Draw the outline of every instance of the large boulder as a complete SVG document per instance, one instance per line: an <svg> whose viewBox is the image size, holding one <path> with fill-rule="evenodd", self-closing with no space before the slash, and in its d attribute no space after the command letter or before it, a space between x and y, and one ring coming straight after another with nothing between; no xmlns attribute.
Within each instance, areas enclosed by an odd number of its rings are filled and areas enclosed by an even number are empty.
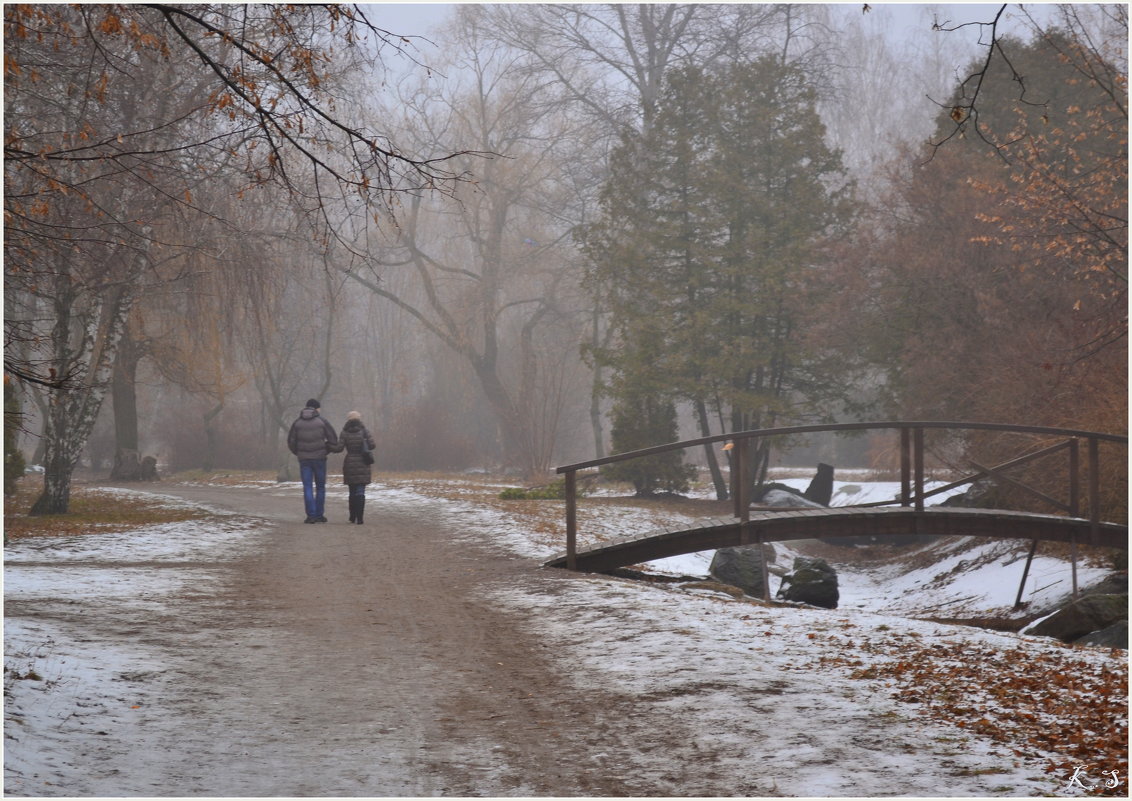
<svg viewBox="0 0 1132 801"><path fill-rule="evenodd" d="M1093 632L1073 642L1076 644L1098 646L1128 650L1128 620L1120 620L1098 631Z"/></svg>
<svg viewBox="0 0 1132 801"><path fill-rule="evenodd" d="M782 485L769 485L757 495L755 502L762 506L776 508L825 508L822 504L811 501L793 489Z"/></svg>
<svg viewBox="0 0 1132 801"><path fill-rule="evenodd" d="M793 571L783 578L777 597L788 601L799 602L830 609L837 609L839 598L838 582L836 571L823 559L811 557L795 557Z"/></svg>
<svg viewBox="0 0 1132 801"><path fill-rule="evenodd" d="M828 507L832 500L834 476L834 466L823 463L819 463L814 477L805 492L804 497L810 501L822 506Z"/></svg>
<svg viewBox="0 0 1132 801"><path fill-rule="evenodd" d="M1110 574L1097 583L1090 586L1086 590L1085 595L1101 594L1128 594L1128 577L1127 572L1115 572Z"/></svg>
<svg viewBox="0 0 1132 801"><path fill-rule="evenodd" d="M975 480L964 492L949 497L938 505L945 507L980 508L996 508L998 501L998 491L994 481L988 478Z"/></svg>
<svg viewBox="0 0 1132 801"><path fill-rule="evenodd" d="M760 598L764 597L764 585L758 545L722 548L716 551L709 569L709 574L719 582L737 587L750 596ZM771 544L763 544L763 555L769 568L776 558L776 552Z"/></svg>
<svg viewBox="0 0 1132 801"><path fill-rule="evenodd" d="M157 469L157 461L155 457L151 455L141 458L140 465L139 477L141 481L160 481Z"/></svg>
<svg viewBox="0 0 1132 801"><path fill-rule="evenodd" d="M1094 632L1098 632L1122 620L1126 621L1128 617L1128 593L1120 594L1091 594L1069 604L1025 631L1028 634L1051 637L1070 643Z"/></svg>

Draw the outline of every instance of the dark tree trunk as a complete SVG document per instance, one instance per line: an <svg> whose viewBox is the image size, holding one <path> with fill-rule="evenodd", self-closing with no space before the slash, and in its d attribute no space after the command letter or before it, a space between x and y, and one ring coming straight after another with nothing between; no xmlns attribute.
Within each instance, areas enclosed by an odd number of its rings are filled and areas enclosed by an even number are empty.
<svg viewBox="0 0 1132 801"><path fill-rule="evenodd" d="M111 387L117 452L128 451L139 452L138 420L136 390L136 373L143 352L128 331L120 341Z"/></svg>
<svg viewBox="0 0 1132 801"><path fill-rule="evenodd" d="M595 458L605 458L603 423L603 417L601 412L602 384L602 368L595 358L591 388L590 407L589 412L591 428L593 433ZM600 325L600 314L596 306L592 313L591 343L594 348L600 348L603 344L599 335Z"/></svg>
<svg viewBox="0 0 1132 801"><path fill-rule="evenodd" d="M703 447L718 500L727 500L729 496L729 491L713 447L710 443ZM695 413L700 426L701 436L711 436L710 424L706 405L702 399L695 399Z"/></svg>
<svg viewBox="0 0 1132 801"><path fill-rule="evenodd" d="M217 432L214 425L215 420L224 407L224 402L222 401L203 415L206 439L206 445L202 468L206 472L213 470L215 466L216 456Z"/></svg>

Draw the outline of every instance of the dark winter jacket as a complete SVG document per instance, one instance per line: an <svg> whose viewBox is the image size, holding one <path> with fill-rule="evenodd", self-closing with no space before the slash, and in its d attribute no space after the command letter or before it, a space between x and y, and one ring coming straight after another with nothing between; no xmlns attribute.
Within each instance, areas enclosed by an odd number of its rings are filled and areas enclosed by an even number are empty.
<svg viewBox="0 0 1132 801"><path fill-rule="evenodd" d="M288 446L291 452L301 460L310 459L326 459L329 452L341 452L337 436L331 424L322 418L317 409L304 408L299 417L292 425L288 437Z"/></svg>
<svg viewBox="0 0 1132 801"><path fill-rule="evenodd" d="M340 441L346 453L343 463L343 483L347 485L368 484L372 481L371 467L363 462L361 455L366 444L371 450L375 448L374 440L360 420L353 419L347 421L342 430Z"/></svg>

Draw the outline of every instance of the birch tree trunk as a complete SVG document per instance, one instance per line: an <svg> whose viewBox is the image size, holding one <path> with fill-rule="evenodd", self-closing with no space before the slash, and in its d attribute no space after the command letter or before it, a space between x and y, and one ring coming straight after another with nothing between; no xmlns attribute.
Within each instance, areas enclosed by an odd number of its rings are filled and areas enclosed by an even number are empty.
<svg viewBox="0 0 1132 801"><path fill-rule="evenodd" d="M144 251L133 255L123 281L84 290L65 265L56 276L55 319L52 336L57 375L73 377L64 387L50 389L44 430L45 466L44 490L28 513L34 515L68 513L72 474L92 431L110 384L117 352L135 294L135 286L146 261Z"/></svg>

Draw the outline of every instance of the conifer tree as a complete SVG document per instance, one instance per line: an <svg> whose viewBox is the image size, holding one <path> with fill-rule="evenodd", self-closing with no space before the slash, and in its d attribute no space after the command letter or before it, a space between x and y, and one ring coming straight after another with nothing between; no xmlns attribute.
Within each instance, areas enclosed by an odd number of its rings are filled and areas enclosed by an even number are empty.
<svg viewBox="0 0 1132 801"><path fill-rule="evenodd" d="M816 96L800 70L770 57L712 72L685 69L669 77L650 131L624 142L613 159L610 181L603 198L604 220L588 232L586 240L594 266L591 285L602 290L621 339L604 359L621 373L618 398L640 391L637 382L648 381L699 409L715 411L724 430L738 431L822 417L823 406L838 399L841 384L804 338L813 293L832 289L821 282L823 244L849 219L849 190L838 154L824 143L824 128L815 109ZM768 451L754 452L753 481L764 477ZM639 346L646 337L654 340L651 348Z"/></svg>

